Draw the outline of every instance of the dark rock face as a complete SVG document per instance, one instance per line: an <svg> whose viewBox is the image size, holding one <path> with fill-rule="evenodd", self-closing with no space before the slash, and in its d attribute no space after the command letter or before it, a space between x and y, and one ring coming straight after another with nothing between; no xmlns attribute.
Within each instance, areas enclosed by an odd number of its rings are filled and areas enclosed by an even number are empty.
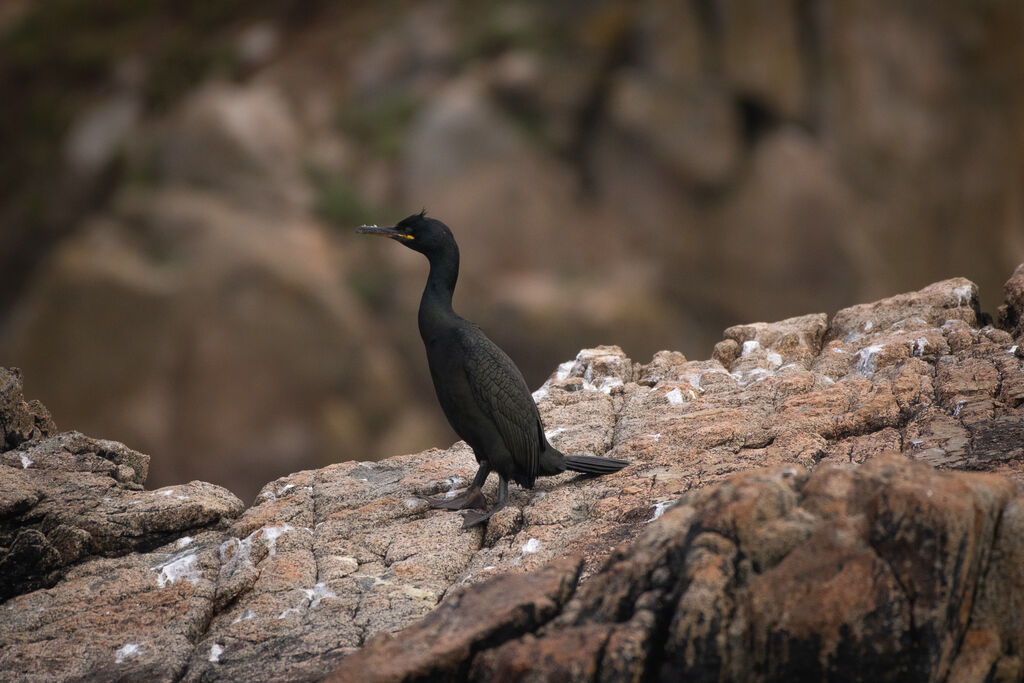
<svg viewBox="0 0 1024 683"><path fill-rule="evenodd" d="M506 581L488 581L474 590L461 592L444 603L423 620L406 630L397 639L384 634L374 638L361 650L346 658L344 665L331 679L341 681L358 678L375 682L416 680L429 681L465 679L474 653L502 645L514 636L538 629L562 610L577 585L581 563L578 558L571 557L554 561L535 572L508 576Z"/></svg>
<svg viewBox="0 0 1024 683"><path fill-rule="evenodd" d="M981 680L989 671L1024 673L1015 654L1017 603L1024 595L1024 587L1004 574L999 558L1019 542L1006 537L1005 513L1017 516L1020 502L1010 481L989 475L944 473L899 456L878 456L862 466L825 466L810 475L798 466L738 474L719 484L687 495L628 547L620 548L550 622L474 655L468 680L669 680ZM377 672L376 657L384 655L389 662L386 676L364 680L415 680L409 669L398 675L401 647L432 622L427 620L383 644L372 642L337 671L333 680L359 680L358 669ZM499 595L510 577L498 577L479 590ZM980 585L1005 597L998 607L985 601ZM973 646L979 642L988 645L982 653Z"/></svg>
<svg viewBox="0 0 1024 683"><path fill-rule="evenodd" d="M18 373L3 370L0 401L0 673L13 679L310 680L333 674L334 680L794 680L831 678L898 680L1018 680L1024 673L1024 511L1020 490L1024 477L1024 374L1020 328L985 326L973 283L959 278L841 312L729 327L710 360L689 361L679 352L661 351L647 364L634 363L616 346L584 349L535 392L551 442L565 452L626 458L632 465L613 475L591 479L568 474L539 481L536 490L512 489L509 506L482 528L462 533L460 515L428 509L420 497L463 488L477 467L465 444L372 462L346 462L268 482L249 509L224 490L201 482L143 491L149 458L118 443L55 431L42 406L24 401ZM1009 282L1000 322L1020 319L1019 269Z"/></svg>
<svg viewBox="0 0 1024 683"><path fill-rule="evenodd" d="M49 435L57 430L48 412L44 406L36 400L26 404L23 397L21 376L17 369L0 368L0 452L4 452L17 446L23 442Z"/></svg>
<svg viewBox="0 0 1024 683"><path fill-rule="evenodd" d="M1011 332L1015 339L1021 339L1024 335L1024 263L1017 267L1008 281L1004 285L1005 298L1004 303L999 309L999 315L1001 327Z"/></svg>
<svg viewBox="0 0 1024 683"><path fill-rule="evenodd" d="M62 570L87 556L115 556L156 547L187 533L220 526L224 520L239 515L243 503L224 489L200 481L155 491L142 491L150 458L115 442L90 438L75 432L46 436L55 429L46 412L38 403L23 402L20 376L15 372L0 368L0 411L4 443L9 445L0 456L0 600L54 584L62 577Z"/></svg>

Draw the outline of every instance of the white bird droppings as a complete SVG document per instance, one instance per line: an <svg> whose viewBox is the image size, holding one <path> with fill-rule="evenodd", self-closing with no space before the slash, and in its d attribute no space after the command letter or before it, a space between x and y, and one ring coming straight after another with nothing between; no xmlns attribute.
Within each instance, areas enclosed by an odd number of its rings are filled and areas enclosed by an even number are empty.
<svg viewBox="0 0 1024 683"><path fill-rule="evenodd" d="M556 381L563 381L569 376L576 362L575 360L560 363L557 369L555 376Z"/></svg>
<svg viewBox="0 0 1024 683"><path fill-rule="evenodd" d="M232 624L235 624L245 620L255 618L256 614L250 609L247 609L233 621Z"/></svg>
<svg viewBox="0 0 1024 683"><path fill-rule="evenodd" d="M553 377L548 379L540 388L532 393L532 397L535 403L540 401L548 395L550 386L552 381L559 382L563 381L568 377L577 362L575 360L561 363L558 367Z"/></svg>
<svg viewBox="0 0 1024 683"><path fill-rule="evenodd" d="M878 353L883 349L883 345L873 345L864 348L857 352L856 356L858 359L855 368L858 373L863 374L868 374L872 373L876 370L877 358Z"/></svg>
<svg viewBox="0 0 1024 683"><path fill-rule="evenodd" d="M522 547L522 552L525 554L530 554L538 552L542 546L541 542L535 538L530 538Z"/></svg>
<svg viewBox="0 0 1024 683"><path fill-rule="evenodd" d="M664 394L669 403L674 405L683 404L683 398L680 389L677 387Z"/></svg>
<svg viewBox="0 0 1024 683"><path fill-rule="evenodd" d="M290 614L296 614L301 613L304 608L312 609L318 607L323 600L337 597L337 595L327 587L325 583L321 582L314 585L313 589L302 589L303 597L298 605L284 610L278 617L278 619L284 619Z"/></svg>
<svg viewBox="0 0 1024 683"><path fill-rule="evenodd" d="M19 453L20 458L23 469L29 468L35 462L25 453Z"/></svg>
<svg viewBox="0 0 1024 683"><path fill-rule="evenodd" d="M269 554L273 556L276 552L276 543L278 538L285 533L295 529L290 525L286 523L279 526L270 526L262 528L263 534L262 538L267 545Z"/></svg>
<svg viewBox="0 0 1024 683"><path fill-rule="evenodd" d="M151 568L152 571L160 571L157 578L159 587L163 588L181 579L186 580L193 585L197 584L200 578L199 568L197 566L197 554L190 552L176 554L166 561Z"/></svg>
<svg viewBox="0 0 1024 683"><path fill-rule="evenodd" d="M956 304L958 308L965 304L969 304L973 296L973 287L970 285L965 285L953 289L953 293L956 298L957 303Z"/></svg>
<svg viewBox="0 0 1024 683"><path fill-rule="evenodd" d="M130 657L138 655L141 651L141 645L137 643L128 643L120 647L116 652L116 656L115 663L123 663Z"/></svg>
<svg viewBox="0 0 1024 683"><path fill-rule="evenodd" d="M314 585L313 589L304 589L306 596L310 601L309 606L311 609L319 606L324 599L333 598L338 597L334 592L327 588L325 583L321 582Z"/></svg>
<svg viewBox="0 0 1024 683"><path fill-rule="evenodd" d="M220 644L214 643L211 647L210 652L208 657L208 661L216 663L219 662L220 656L223 653L224 649Z"/></svg>
<svg viewBox="0 0 1024 683"><path fill-rule="evenodd" d="M651 519L647 520L646 519L646 523L650 523L656 520L662 516L666 509L668 509L672 504L671 500L666 502L659 502L654 505L654 513Z"/></svg>
<svg viewBox="0 0 1024 683"><path fill-rule="evenodd" d="M545 432L545 438L549 440L555 436L567 430L563 427L558 427Z"/></svg>

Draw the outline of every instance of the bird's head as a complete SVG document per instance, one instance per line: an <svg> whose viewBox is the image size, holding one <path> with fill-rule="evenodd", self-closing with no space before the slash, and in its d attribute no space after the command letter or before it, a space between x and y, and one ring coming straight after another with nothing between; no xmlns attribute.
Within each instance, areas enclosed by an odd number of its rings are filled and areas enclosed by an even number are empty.
<svg viewBox="0 0 1024 683"><path fill-rule="evenodd" d="M383 227L363 225L356 229L358 233L384 236L391 238L409 248L424 254L429 258L433 255L457 248L454 238L449 228L440 221L426 216L425 210L419 213L411 215L403 219L393 227Z"/></svg>

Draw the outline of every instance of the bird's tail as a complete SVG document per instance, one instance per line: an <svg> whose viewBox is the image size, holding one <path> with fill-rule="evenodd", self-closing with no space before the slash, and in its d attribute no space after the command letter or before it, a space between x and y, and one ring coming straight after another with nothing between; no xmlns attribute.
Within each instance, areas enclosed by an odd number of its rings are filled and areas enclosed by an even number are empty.
<svg viewBox="0 0 1024 683"><path fill-rule="evenodd" d="M628 462L622 460L592 456L564 456L566 469L587 474L600 475L616 472L629 464Z"/></svg>

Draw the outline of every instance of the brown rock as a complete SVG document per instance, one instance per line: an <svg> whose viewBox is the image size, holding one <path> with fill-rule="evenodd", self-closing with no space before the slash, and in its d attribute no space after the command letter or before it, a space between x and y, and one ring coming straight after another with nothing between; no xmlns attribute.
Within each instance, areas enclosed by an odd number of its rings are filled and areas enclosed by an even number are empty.
<svg viewBox="0 0 1024 683"><path fill-rule="evenodd" d="M28 402L24 401L21 375L17 368L7 369L0 366L0 453L13 448L24 442L52 434L56 428L46 408L37 401Z"/></svg>
<svg viewBox="0 0 1024 683"><path fill-rule="evenodd" d="M760 680L764 676L786 680L835 679L851 674L888 680L935 680L976 671L980 678L1013 665L1004 656L1014 649L1014 616L1024 591L1007 572L1020 565L1004 553L1020 544L1001 535L1006 514L1012 527L1020 500L1009 481L988 475L941 473L898 456L879 456L859 468L825 466L810 475L788 467L738 474L710 488L688 494L632 544L618 548L600 572L584 583L553 621L504 642L479 645L468 672L468 680ZM446 677L459 668L445 656L435 657L445 668L437 672L422 661L422 639L446 634L450 624L479 619L480 604L462 599L461 608L448 605L406 632L371 644L346 661L333 680L416 680L435 672ZM476 597L512 594L523 600L520 577L502 577L475 588ZM506 630L519 634L518 620L510 618ZM990 600L997 592L1006 598L998 604ZM984 584L993 592L976 592Z"/></svg>
<svg viewBox="0 0 1024 683"><path fill-rule="evenodd" d="M114 556L146 550L165 543L171 539L223 525L225 519L238 515L243 508L241 501L222 488L201 481L154 491L141 491L150 458L116 442L96 440L71 432L23 444L19 449L0 453L0 595L5 598L57 582L66 568L92 555Z"/></svg>
<svg viewBox="0 0 1024 683"><path fill-rule="evenodd" d="M495 647L523 633L536 630L559 611L574 591L579 576L580 560L571 557L555 561L533 573L511 577L506 580L492 580L453 596L423 620L403 632L401 641L382 634L371 640L358 652L347 658L328 680L343 683L354 681L378 682L463 680L473 652Z"/></svg>
<svg viewBox="0 0 1024 683"><path fill-rule="evenodd" d="M247 511L220 490L196 482L149 492L139 490L148 458L117 444L66 434L25 441L0 455L0 544L18 618L0 623L1 665L21 673L42 667L47 646L56 636L39 621L54 615L75 656L47 665L50 676L139 675L196 680L303 680L322 676L354 652L388 660L368 668L400 679L404 672L444 671L458 679L498 676L642 681L687 672L695 679L737 679L757 670L781 678L826 677L862 664L880 678L927 679L985 671L1012 678L1019 669L1016 483L1023 482L1021 419L1024 374L1007 332L979 325L975 312L958 318L954 280L843 312L831 329L821 314L733 327L725 333L732 352L711 360L688 360L680 353L660 352L647 364L636 364L617 346L586 349L558 368L535 394L551 442L567 452L625 458L631 466L597 479L567 474L540 480L534 490L511 489L509 506L483 529L462 532L459 514L429 509L420 496L447 495L467 485L477 466L465 444L372 462L350 462L288 475L267 484ZM519 576L515 589L487 588L489 607L509 598L509 611L472 609L472 619L443 612L454 630L441 640L423 626L412 659L402 660L403 638L381 639L474 597L475 585L503 575ZM133 602L132 591L150 591L164 570L190 572L198 573L199 598L157 625L146 614L161 593ZM527 573L569 556L579 558L580 587L568 602L540 597ZM83 605L78 577L102 587L104 599L118 605L117 620ZM113 635L127 623L146 639L142 650L117 652L135 641ZM934 471L930 467L1004 472L1010 479ZM101 581L114 568L125 571L125 589ZM528 621L519 617L543 602L544 617Z"/></svg>
<svg viewBox="0 0 1024 683"><path fill-rule="evenodd" d="M949 320L962 321L973 327L978 327L978 316L977 285L963 278L955 278L930 285L919 291L890 297L873 303L856 305L839 311L832 320L826 341L838 339L848 343L857 343L867 335L876 335L880 332L892 329L912 329L915 324L939 328Z"/></svg>
<svg viewBox="0 0 1024 683"><path fill-rule="evenodd" d="M1016 268L1011 276L1004 285L1004 291L1005 295L1004 302L999 309L999 318L1000 326L1011 333L1018 342L1024 341L1024 263Z"/></svg>
<svg viewBox="0 0 1024 683"><path fill-rule="evenodd" d="M791 0L769 6L726 0L719 9L722 15L722 38L723 60L727 77L741 93L781 118L799 120L806 115L807 99L805 69L800 51L798 3Z"/></svg>

